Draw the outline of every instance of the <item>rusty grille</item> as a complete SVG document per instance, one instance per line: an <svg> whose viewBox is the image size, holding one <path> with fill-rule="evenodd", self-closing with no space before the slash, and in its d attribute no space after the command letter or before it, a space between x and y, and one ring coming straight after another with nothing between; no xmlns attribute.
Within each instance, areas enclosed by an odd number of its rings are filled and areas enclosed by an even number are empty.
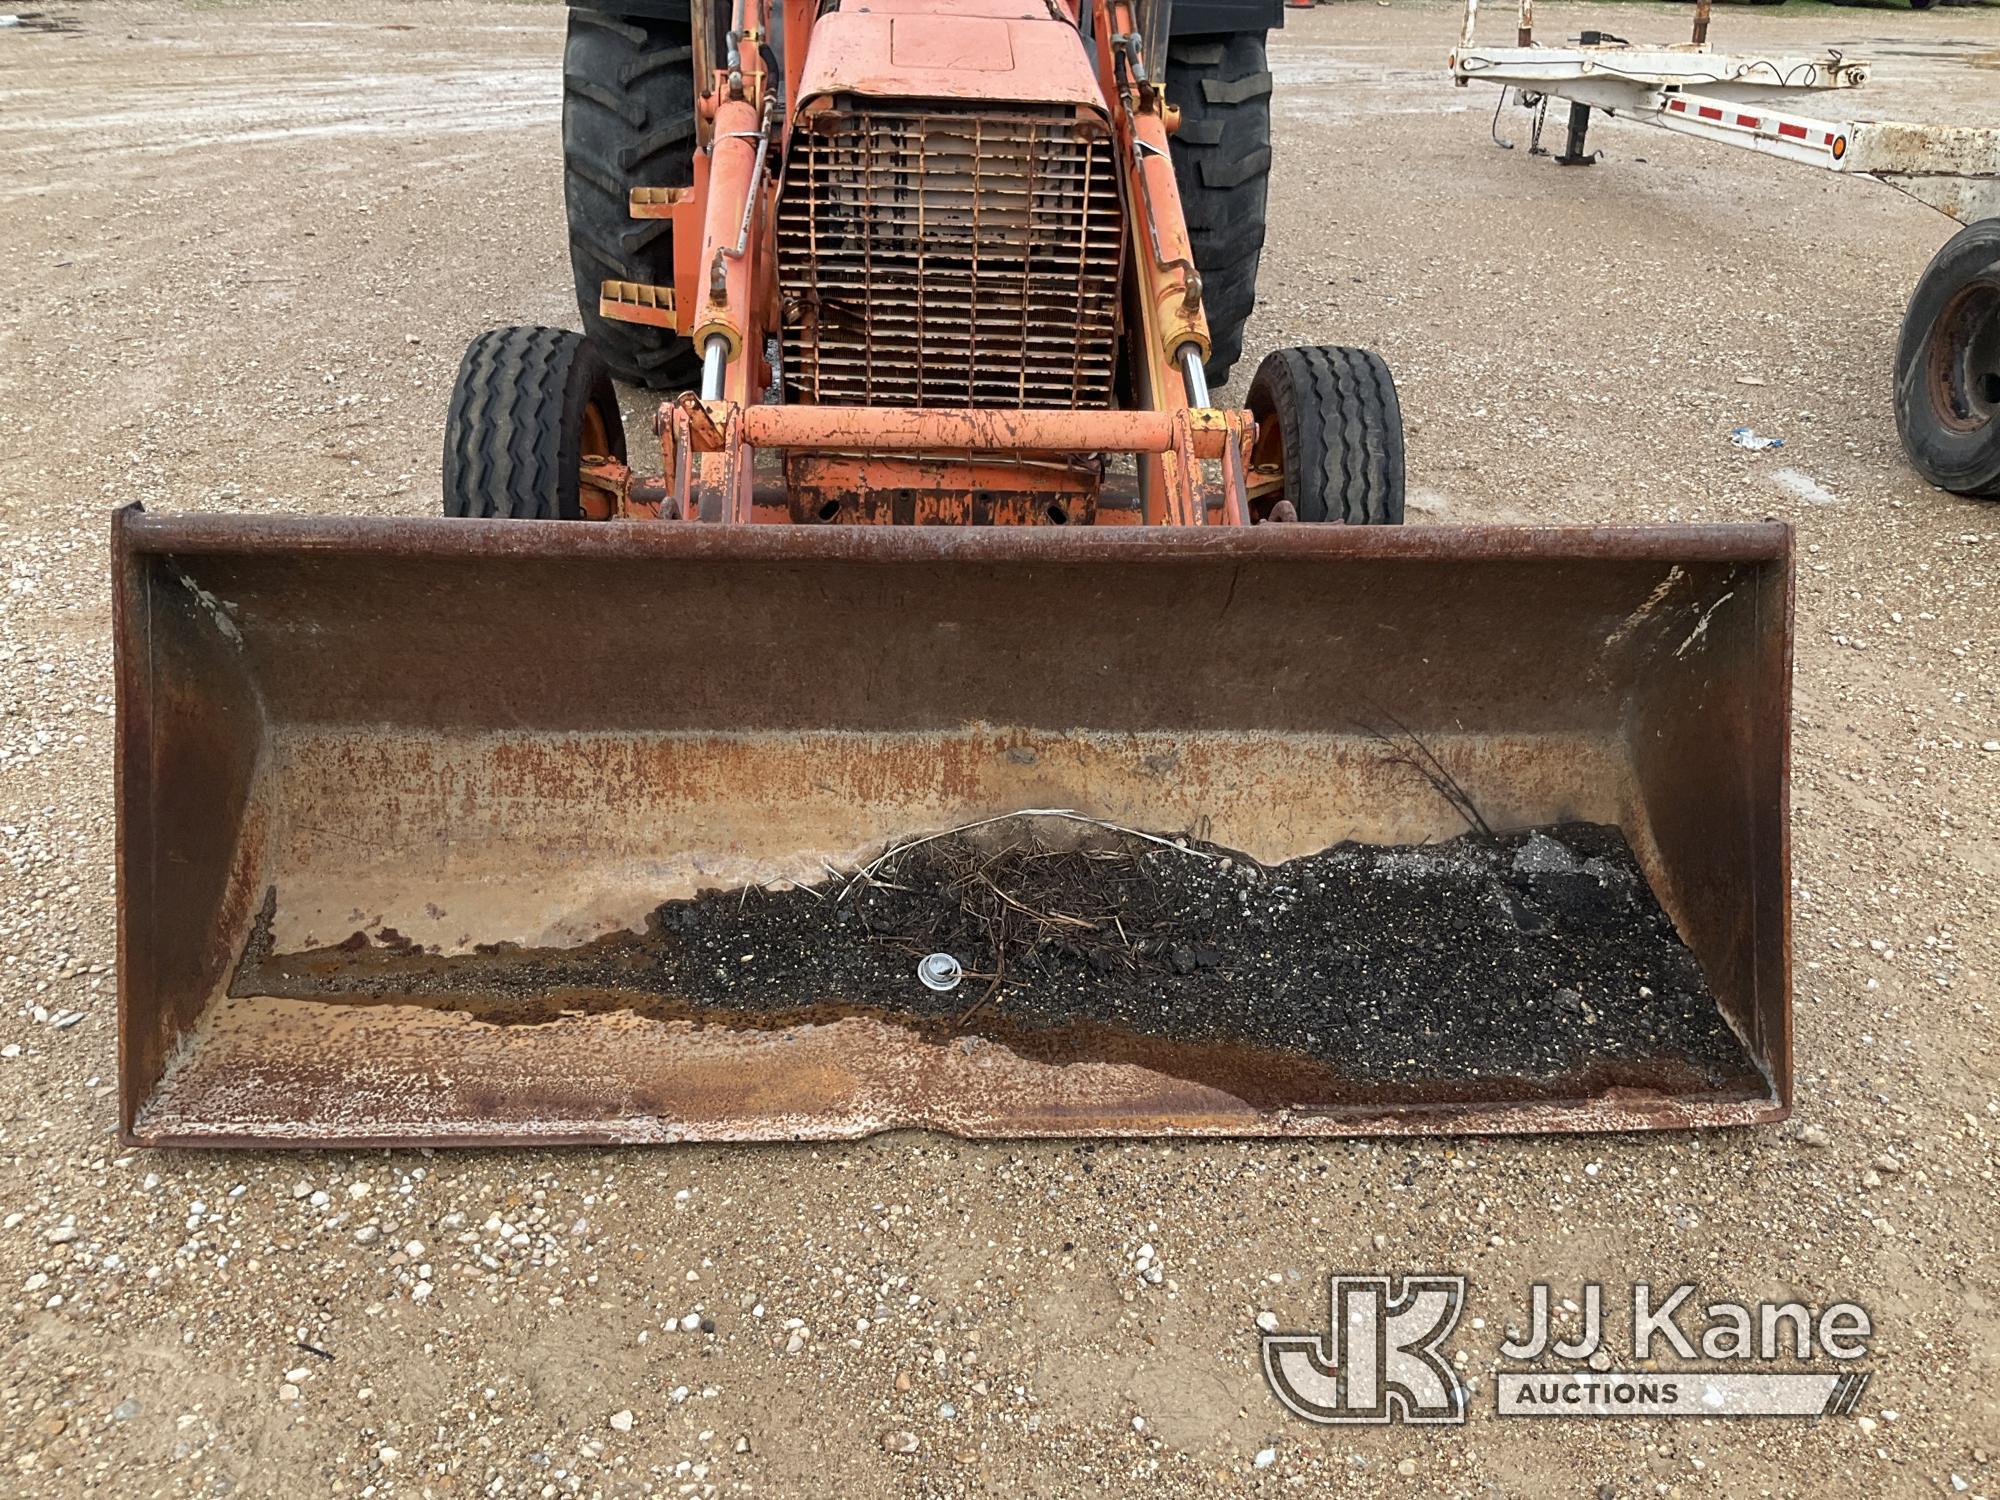
<svg viewBox="0 0 2000 1500"><path fill-rule="evenodd" d="M1112 405L1123 231L1111 138L1103 123L1069 113L986 115L941 109L819 113L794 137L779 209L779 265L788 326L787 375L794 399L831 404L1085 408Z"/></svg>

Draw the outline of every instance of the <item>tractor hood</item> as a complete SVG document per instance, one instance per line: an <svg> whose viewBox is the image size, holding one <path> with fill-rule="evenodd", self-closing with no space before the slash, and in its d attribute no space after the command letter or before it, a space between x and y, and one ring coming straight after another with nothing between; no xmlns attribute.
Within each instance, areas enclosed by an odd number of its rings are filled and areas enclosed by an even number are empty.
<svg viewBox="0 0 2000 1500"><path fill-rule="evenodd" d="M864 0L818 18L797 96L803 113L830 96L989 102L1002 105L1051 105L1087 108L1103 115L1106 103L1092 60L1074 23L1040 0Z"/></svg>

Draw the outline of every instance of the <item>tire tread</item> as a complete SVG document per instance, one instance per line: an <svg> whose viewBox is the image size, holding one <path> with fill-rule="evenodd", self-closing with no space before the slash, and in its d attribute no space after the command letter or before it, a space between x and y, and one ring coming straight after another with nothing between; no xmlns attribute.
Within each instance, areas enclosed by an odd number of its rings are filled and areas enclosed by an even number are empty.
<svg viewBox="0 0 2000 1500"><path fill-rule="evenodd" d="M664 20L616 15L595 9L571 8L564 60L564 178L572 269L583 327L619 379L654 388L683 389L697 381L700 367L688 340L659 329L602 318L599 309L601 283L607 278L668 286L674 277L672 225L666 220L633 221L629 213L630 190L636 186L686 186L692 183L695 125L691 32L687 19Z"/></svg>
<svg viewBox="0 0 2000 1500"><path fill-rule="evenodd" d="M1304 522L1340 521L1350 524L1401 524L1404 517L1404 454L1400 407L1392 377L1380 356L1368 350L1330 346L1281 349L1265 357L1251 384L1247 402L1260 424L1275 421L1282 439L1285 495Z"/></svg>
<svg viewBox="0 0 2000 1500"><path fill-rule="evenodd" d="M1194 257L1201 274L1211 345L1206 371L1211 385L1220 385L1241 356L1244 330L1255 306L1257 278L1266 229L1271 143L1269 100L1272 86L1262 30L1215 37L1176 39L1170 43L1167 79L1168 100L1181 110L1181 127L1171 139L1171 153Z"/></svg>
<svg viewBox="0 0 2000 1500"><path fill-rule="evenodd" d="M462 358L446 419L442 471L443 509L446 516L531 519L579 517L577 464L584 411L595 403L603 417L614 452L606 456L622 460L627 455L614 390L603 354L581 336L571 331L527 326L491 330L473 338Z"/></svg>

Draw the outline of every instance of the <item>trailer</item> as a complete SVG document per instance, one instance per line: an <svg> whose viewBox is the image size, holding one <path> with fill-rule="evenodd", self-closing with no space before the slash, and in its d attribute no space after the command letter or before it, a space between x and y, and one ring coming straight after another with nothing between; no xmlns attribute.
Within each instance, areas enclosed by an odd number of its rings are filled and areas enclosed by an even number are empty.
<svg viewBox="0 0 2000 1500"><path fill-rule="evenodd" d="M1709 47L1710 0L1697 0L1691 41L1680 45L1640 46L1599 31L1585 31L1575 43L1547 47L1534 41L1533 0L1520 0L1513 46L1480 46L1475 37L1478 0L1467 0L1461 39L1447 61L1456 84L1489 83L1504 90L1495 108L1493 138L1503 148L1498 119L1509 92L1534 115L1529 154L1551 156L1561 166L1587 166L1598 160L1587 144L1593 111L1807 166L1869 178L1902 192L1964 225L1931 260L1908 301L1895 356L1894 383L1897 429L1910 464L1933 485L1968 496L2000 497L2000 128L1866 120L1795 111L1793 99L1839 98L1868 81L1870 64L1835 50L1793 55L1719 53ZM1562 148L1552 154L1540 141L1552 100L1568 104Z"/></svg>

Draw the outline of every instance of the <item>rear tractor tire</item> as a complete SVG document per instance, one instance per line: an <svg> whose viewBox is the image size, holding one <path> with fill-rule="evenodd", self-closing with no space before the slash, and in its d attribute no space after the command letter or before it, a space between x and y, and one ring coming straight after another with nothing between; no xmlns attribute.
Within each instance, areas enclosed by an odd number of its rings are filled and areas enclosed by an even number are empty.
<svg viewBox="0 0 2000 1500"><path fill-rule="evenodd" d="M698 384L701 363L689 340L663 329L601 318L600 293L604 279L670 286L674 278L673 235L668 220L634 221L628 210L633 187L683 187L692 185L696 136L692 33L685 8L676 19L618 15L582 7L570 9L564 59L564 178L571 260L582 325L620 379L652 388L678 390Z"/></svg>
<svg viewBox="0 0 2000 1500"><path fill-rule="evenodd" d="M1901 329L1895 365L1896 420L1908 460L1926 480L1940 488L1972 497L2000 497L2000 217L1978 220L1958 232L1930 262L1911 297Z"/></svg>
<svg viewBox="0 0 2000 1500"><path fill-rule="evenodd" d="M1259 471L1282 473L1282 489L1257 506L1258 518L1395 526L1404 521L1404 441L1398 396L1385 362L1372 351L1340 347L1307 347L1278 350L1264 358L1249 388L1247 403L1259 427L1252 461Z"/></svg>
<svg viewBox="0 0 2000 1500"><path fill-rule="evenodd" d="M1266 231L1268 183L1271 159L1270 97L1272 86L1262 30L1225 35L1179 37L1169 42L1166 90L1168 101L1180 110L1180 127L1170 139L1170 153L1194 259L1203 282L1203 303L1212 342L1205 373L1211 386L1221 386L1241 354L1244 328L1255 306L1258 271Z"/></svg>
<svg viewBox="0 0 2000 1500"><path fill-rule="evenodd" d="M471 341L462 358L446 419L443 460L443 513L453 518L582 519L580 471L585 460L626 460L627 451L622 419L608 366L595 346L574 332L537 327L510 327L482 333Z"/></svg>

